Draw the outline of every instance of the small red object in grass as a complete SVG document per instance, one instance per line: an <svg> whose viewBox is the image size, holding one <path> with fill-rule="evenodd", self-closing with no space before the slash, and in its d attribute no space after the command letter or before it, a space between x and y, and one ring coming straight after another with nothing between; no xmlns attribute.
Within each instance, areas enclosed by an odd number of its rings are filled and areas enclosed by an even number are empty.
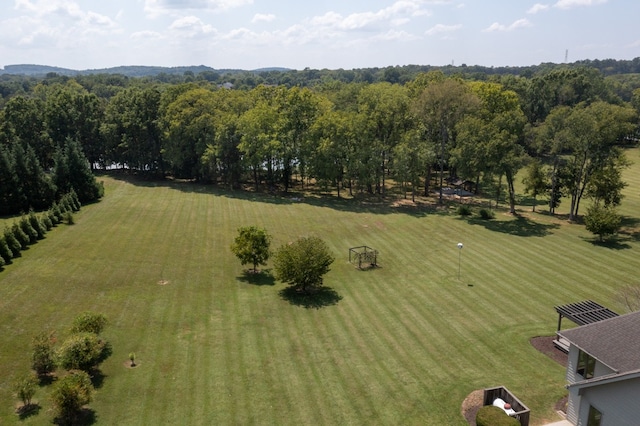
<svg viewBox="0 0 640 426"><path fill-rule="evenodd" d="M504 409L506 410L511 409L511 404L507 403L504 404Z"/></svg>

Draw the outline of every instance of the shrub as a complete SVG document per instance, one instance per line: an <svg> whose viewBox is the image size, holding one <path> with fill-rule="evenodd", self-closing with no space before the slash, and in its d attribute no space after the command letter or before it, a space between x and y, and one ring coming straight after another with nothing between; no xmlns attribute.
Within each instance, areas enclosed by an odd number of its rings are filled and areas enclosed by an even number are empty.
<svg viewBox="0 0 640 426"><path fill-rule="evenodd" d="M503 410L498 407L490 405L492 406L484 406L480 408L476 416L476 426L520 426L519 422L516 418L508 416Z"/></svg>
<svg viewBox="0 0 640 426"><path fill-rule="evenodd" d="M62 213L63 215L63 211L62 211L60 206L58 203L54 203L51 208L51 210L54 216L55 216L55 220L52 221L56 224L62 222L63 218Z"/></svg>
<svg viewBox="0 0 640 426"><path fill-rule="evenodd" d="M50 231L53 227L53 223L50 216L48 212L46 212L42 217L42 223L46 231Z"/></svg>
<svg viewBox="0 0 640 426"><path fill-rule="evenodd" d="M5 240L4 236L0 236L0 256L4 261L5 264L10 264L13 257L13 254L7 243L6 238Z"/></svg>
<svg viewBox="0 0 640 426"><path fill-rule="evenodd" d="M4 233L4 239L12 253L12 258L19 257L22 249L20 242L17 239L10 228L5 228Z"/></svg>
<svg viewBox="0 0 640 426"><path fill-rule="evenodd" d="M54 333L49 333L43 332L34 337L32 343L32 367L39 376L44 376L54 371L56 366L54 349L55 337Z"/></svg>
<svg viewBox="0 0 640 426"><path fill-rule="evenodd" d="M51 400L54 410L54 414L58 423L68 424L72 424L80 412L83 406L91 402L93 398L94 390L90 377L85 371L73 371L55 383L51 396Z"/></svg>
<svg viewBox="0 0 640 426"><path fill-rule="evenodd" d="M62 212L69 212L73 210L71 205L69 199L68 195L64 195L59 202L60 207Z"/></svg>
<svg viewBox="0 0 640 426"><path fill-rule="evenodd" d="M480 217L485 220L490 220L495 218L495 214L492 210L488 210L483 208L478 211Z"/></svg>
<svg viewBox="0 0 640 426"><path fill-rule="evenodd" d="M29 240L29 244L33 244L37 242L38 238L38 233L31 224L27 217L22 217L19 223L19 226L22 231L27 235Z"/></svg>
<svg viewBox="0 0 640 426"><path fill-rule="evenodd" d="M74 191L73 187L68 195L70 199L72 208L74 212L75 212L79 211L81 207L81 203L75 190Z"/></svg>
<svg viewBox="0 0 640 426"><path fill-rule="evenodd" d="M29 222L33 228L37 233L37 239L43 239L44 235L47 231L46 227L41 220L37 217L33 211L32 210L29 214L28 219Z"/></svg>
<svg viewBox="0 0 640 426"><path fill-rule="evenodd" d="M30 407L32 399L36 392L38 383L36 377L32 374L34 373L30 373L25 375L18 378L14 384L13 389L16 397L20 399L25 407Z"/></svg>
<svg viewBox="0 0 640 426"><path fill-rule="evenodd" d="M69 370L79 370L88 371L92 369L105 359L109 352L110 348L105 341L101 340L96 334L84 332L72 335L63 342L57 352L58 363L60 367Z"/></svg>
<svg viewBox="0 0 640 426"><path fill-rule="evenodd" d="M91 312L84 312L75 318L71 330L72 333L89 333L100 334L106 325L107 323L107 319L105 315Z"/></svg>
<svg viewBox="0 0 640 426"><path fill-rule="evenodd" d="M6 263L5 264L4 258L0 256L0 270L2 270Z"/></svg>
<svg viewBox="0 0 640 426"><path fill-rule="evenodd" d="M66 224L67 223L69 225L73 225L74 223L74 217L72 212L71 211L67 211L63 214L63 218Z"/></svg>
<svg viewBox="0 0 640 426"><path fill-rule="evenodd" d="M28 235L24 232L18 224L18 223L14 222L12 226L11 230L13 234L20 244L21 248L21 250L26 250L28 247L30 243L30 239Z"/></svg>
<svg viewBox="0 0 640 426"><path fill-rule="evenodd" d="M472 214L471 208L469 206L465 205L460 205L457 211L458 215L463 216L468 216Z"/></svg>

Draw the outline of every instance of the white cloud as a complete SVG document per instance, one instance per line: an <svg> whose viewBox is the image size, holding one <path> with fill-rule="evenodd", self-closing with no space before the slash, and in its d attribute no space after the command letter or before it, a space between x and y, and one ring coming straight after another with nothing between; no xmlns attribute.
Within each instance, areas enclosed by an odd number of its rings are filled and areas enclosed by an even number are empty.
<svg viewBox="0 0 640 426"><path fill-rule="evenodd" d="M252 23L265 22L271 22L277 18L274 14L263 14L257 13L259 14L255 14L251 21Z"/></svg>
<svg viewBox="0 0 640 426"><path fill-rule="evenodd" d="M553 6L561 9L570 9L575 7L586 6L592 6L600 4L608 3L608 0L560 0Z"/></svg>
<svg viewBox="0 0 640 426"><path fill-rule="evenodd" d="M502 32L515 30L519 28L530 27L531 23L526 19L520 19L507 26L498 23L494 23L486 29L485 28L484 32L493 32L500 31Z"/></svg>
<svg viewBox="0 0 640 426"><path fill-rule="evenodd" d="M448 33L456 31L462 28L462 25L459 24L455 25L450 25L438 24L426 31L425 34L431 36L443 33Z"/></svg>
<svg viewBox="0 0 640 426"><path fill-rule="evenodd" d="M537 3L535 5L530 8L527 12L529 14L535 14L542 11L548 10L551 7L547 4L543 4Z"/></svg>
<svg viewBox="0 0 640 426"><path fill-rule="evenodd" d="M253 0L144 0L144 9L150 16L157 16L163 14L176 14L180 15L184 12L201 11L211 11L216 12L223 11L247 5L253 4Z"/></svg>
<svg viewBox="0 0 640 426"><path fill-rule="evenodd" d="M215 34L216 30L210 25L205 23L197 17L193 16L186 16L176 20L170 25L169 29L176 34L190 38Z"/></svg>

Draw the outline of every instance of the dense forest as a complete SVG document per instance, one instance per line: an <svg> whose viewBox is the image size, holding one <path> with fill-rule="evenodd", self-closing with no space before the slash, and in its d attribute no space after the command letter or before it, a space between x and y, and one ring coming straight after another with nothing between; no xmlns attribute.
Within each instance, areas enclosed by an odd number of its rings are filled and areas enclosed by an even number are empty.
<svg viewBox="0 0 640 426"><path fill-rule="evenodd" d="M354 195L360 193L384 195L392 183L408 197L442 187L445 175L473 183L473 191L505 186L510 209L515 210L515 175L526 166L526 187L531 194L549 197L552 211L563 195L570 200L570 219L578 214L584 196L611 206L620 203L621 171L627 164L620 146L637 142L640 106L640 57L630 61L587 61L564 65L544 64L529 68L441 67L408 66L357 70L278 70L218 72L210 69L132 77L121 74L90 73L71 76L51 72L43 76L0 74L0 213L5 215L45 208L72 188L84 202L96 198L100 193L85 172L90 169L118 168L159 178L172 177L240 188L246 184L257 190L288 190L294 185L303 187L311 183L322 189Z"/></svg>

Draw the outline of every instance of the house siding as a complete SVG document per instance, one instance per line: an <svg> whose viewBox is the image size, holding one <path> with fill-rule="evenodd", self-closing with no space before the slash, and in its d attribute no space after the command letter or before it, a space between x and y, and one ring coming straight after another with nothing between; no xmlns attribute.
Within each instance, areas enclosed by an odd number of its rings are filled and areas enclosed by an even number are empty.
<svg viewBox="0 0 640 426"><path fill-rule="evenodd" d="M640 378L636 378L623 381L606 384L582 389L582 395L578 397L579 411L578 422L573 422L569 417L569 413L567 413L568 420L579 426L587 426L589 407L591 404L602 413L602 417L601 426L631 426L638 425L638 419L640 419L640 406L638 403L638 395L640 395Z"/></svg>

